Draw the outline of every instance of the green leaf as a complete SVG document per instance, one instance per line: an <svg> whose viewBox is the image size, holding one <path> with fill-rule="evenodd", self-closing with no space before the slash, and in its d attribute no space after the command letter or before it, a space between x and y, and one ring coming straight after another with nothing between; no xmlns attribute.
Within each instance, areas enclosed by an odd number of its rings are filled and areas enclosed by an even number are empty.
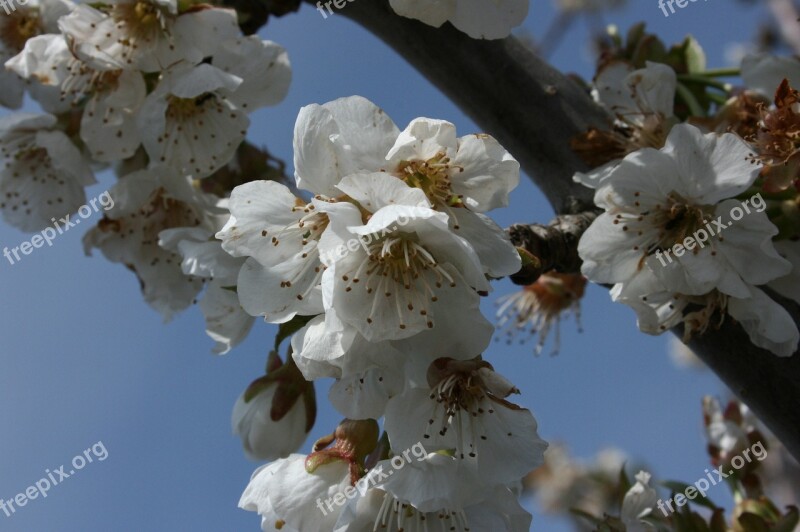
<svg viewBox="0 0 800 532"><path fill-rule="evenodd" d="M773 528L773 532L794 532L797 528L799 522L800 524L800 515L798 512L798 508L794 506L790 506L788 509L787 514L780 519Z"/></svg>
<svg viewBox="0 0 800 532"><path fill-rule="evenodd" d="M316 316L303 316L297 315L288 322L279 325L279 329L275 339L274 350L278 351L283 340L292 335L311 321Z"/></svg>
<svg viewBox="0 0 800 532"><path fill-rule="evenodd" d="M747 532L770 532L768 523L761 517L752 513L745 512L738 517L738 521Z"/></svg>
<svg viewBox="0 0 800 532"><path fill-rule="evenodd" d="M632 485L625 471L626 464L623 464L620 470L619 477L618 501L617 502L621 509L625 494L629 491Z"/></svg>

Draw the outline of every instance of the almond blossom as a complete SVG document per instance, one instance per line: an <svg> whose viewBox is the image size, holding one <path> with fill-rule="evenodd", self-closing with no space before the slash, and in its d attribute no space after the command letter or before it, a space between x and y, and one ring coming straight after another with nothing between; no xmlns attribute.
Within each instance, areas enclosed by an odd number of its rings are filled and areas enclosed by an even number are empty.
<svg viewBox="0 0 800 532"><path fill-rule="evenodd" d="M72 214L86 202L85 187L96 182L88 162L66 133L62 131L53 115L42 114L18 113L0 118L0 207L5 221L23 231L36 231L53 224L53 219Z"/></svg>
<svg viewBox="0 0 800 532"><path fill-rule="evenodd" d="M612 299L631 305L638 312L640 329L651 334L658 334L680 323L685 323L685 338L706 331L714 316L729 314L741 323L754 343L781 356L790 356L796 348L800 334L786 311L756 287L788 274L792 266L778 254L772 242L777 230L764 213L748 209L747 219L737 222L731 219L731 210L741 207L738 201L728 199L746 190L758 176L759 168L745 163L750 151L734 134L704 134L689 124L674 127L663 150L644 149L629 155L600 183L594 201L606 210L583 235L578 250L584 261L582 272L595 282L618 283L612 291ZM703 231L707 241L686 248L689 252L674 256L668 255L676 244L689 245L688 238ZM700 305L700 309L684 315L684 310L691 304Z"/></svg>
<svg viewBox="0 0 800 532"><path fill-rule="evenodd" d="M96 226L84 236L84 248L88 256L93 248L99 248L108 260L122 264L133 270L140 282L145 301L162 314L165 320L192 304L205 283L202 278L184 275L181 256L159 246L159 234L164 230L179 227L215 227L214 216L225 212L216 205L217 200L195 190L187 179L162 166L150 169L137 171L123 177L109 192L115 201L115 205Z"/></svg>
<svg viewBox="0 0 800 532"><path fill-rule="evenodd" d="M42 34L58 33L58 20L61 16L67 15L76 5L68 0L29 0L24 3L15 3L15 9L8 14L4 13L0 18L0 66L23 50L28 40ZM25 81L16 73L0 67L0 105L13 109L20 108L25 88ZM55 109L45 109L54 113Z"/></svg>
<svg viewBox="0 0 800 532"><path fill-rule="evenodd" d="M320 284L323 268L319 258L318 240L328 223L327 215L317 212L314 203L308 204L298 198L284 185L270 181L256 181L234 188L229 205L231 216L227 223L217 234L224 250L236 257L247 257L238 278L240 302L247 312L255 316L264 316L267 321L281 323L289 320L297 314L312 315L322 313L322 297Z"/></svg>
<svg viewBox="0 0 800 532"><path fill-rule="evenodd" d="M331 291L325 301L326 307L332 307L342 321L354 327L370 341L404 339L435 326L443 311L454 312L448 300L457 293L471 293L476 301L480 292L489 292L489 286L478 258L468 242L449 229L447 216L426 206L427 200L421 191L408 188L394 177L374 173L369 179L351 175L338 186L362 205L367 204L374 213L364 225L359 209L350 203L332 204L330 230L322 237L321 254L328 268L323 276L323 284L329 284ZM390 193L393 184L407 189L408 196L401 199ZM346 247L341 243L356 239L363 245ZM466 314L470 309L458 309Z"/></svg>
<svg viewBox="0 0 800 532"><path fill-rule="evenodd" d="M164 70L181 61L197 64L214 53L220 43L241 36L236 21L236 14L234 10L212 8L205 5L180 13L177 0L116 0L102 5L99 10L84 3L58 22L60 29L75 45L75 53L81 59L101 68L110 65L124 65L128 69L152 72Z"/></svg>
<svg viewBox="0 0 800 532"><path fill-rule="evenodd" d="M393 469L391 460L380 461L367 475L369 489L363 490L352 498L342 510L333 531L338 532L370 532L375 530L419 532L426 531L437 532L479 530L499 530L511 532L521 532L530 530L531 517L520 505L515 494L508 487L500 486L487 492L476 484L471 486L460 483L453 473L453 458L442 454L432 453L422 459L409 462L400 469Z"/></svg>
<svg viewBox="0 0 800 532"><path fill-rule="evenodd" d="M206 282L206 290L199 304L206 322L206 333L216 344L212 352L218 354L226 354L246 337L255 321L241 306L235 290L238 274L244 261L231 256L222 249L220 242L214 239L215 230L221 226L221 218L215 229L206 226L180 227L162 230L159 234L159 246L182 257L181 267L184 275L201 280Z"/></svg>
<svg viewBox="0 0 800 532"><path fill-rule="evenodd" d="M610 113L614 125L608 130L591 129L573 141L573 148L595 169L586 173L578 173L573 177L576 181L593 188L598 186L624 156L646 147L659 149L663 147L670 129L677 121L673 114L677 80L675 72L670 66L648 61L645 68L635 69L625 61L613 61L602 66L594 80L593 98Z"/></svg>
<svg viewBox="0 0 800 532"><path fill-rule="evenodd" d="M148 95L137 117L144 147L151 159L159 164L171 167L182 173L202 177L209 175L229 161L244 138L250 123L246 113L235 105L228 97L241 85L242 79L205 63L195 67L185 64L179 64L163 74L155 90Z"/></svg>
<svg viewBox="0 0 800 532"><path fill-rule="evenodd" d="M443 358L434 362L429 370L429 387L407 387L403 393L391 399L387 405L385 426L393 448L404 449L419 441L429 450L449 449L458 466L459 483L480 482L487 484L507 484L520 479L520 472L527 472L542 464L547 443L537 436L537 423L531 412L512 403L506 399L511 393L520 393L510 382L493 371L491 365L483 361L461 361Z"/></svg>
<svg viewBox="0 0 800 532"><path fill-rule="evenodd" d="M448 223L455 233L470 241L481 261L487 274L497 277L516 272L509 270L517 259L503 230L482 213L508 205L509 193L519 184L519 163L493 138L484 134L457 137L454 125L445 121L420 118L413 120L402 133L381 108L361 97L354 96L319 105L307 106L300 111L295 128L295 153L294 160L298 187L331 197L342 194L335 186L346 176L356 174L388 173L424 193L433 209L448 214Z"/></svg>
<svg viewBox="0 0 800 532"><path fill-rule="evenodd" d="M83 104L83 110L80 126L80 136L88 148L93 159L103 162L111 162L132 156L140 144L141 138L136 125L137 113L146 96L146 89L143 77L138 71L123 70L122 65L95 68L73 55L63 35L49 34L30 38L22 52L7 62L6 66L25 79L37 81L41 84L59 89L61 99L72 105Z"/></svg>

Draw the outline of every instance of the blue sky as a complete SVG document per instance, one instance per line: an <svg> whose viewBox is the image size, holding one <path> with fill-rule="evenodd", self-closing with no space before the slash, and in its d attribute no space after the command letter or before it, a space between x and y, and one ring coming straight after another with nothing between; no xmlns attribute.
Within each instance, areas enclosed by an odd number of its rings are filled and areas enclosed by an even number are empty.
<svg viewBox="0 0 800 532"><path fill-rule="evenodd" d="M0 512L0 530L25 531L258 530L259 518L235 507L256 463L247 462L230 430L230 410L237 396L262 370L274 327L258 323L247 341L225 357L212 356L199 309L192 308L167 325L142 300L135 277L122 266L108 263L102 256L84 257L80 241L84 228L79 226L14 265L0 261L0 298L4 303L0 378L0 498L8 499L100 440L109 452L107 460L91 464L9 518ZM534 357L532 347L493 343L486 357L523 391L518 402L534 411L545 440L566 442L576 455L587 457L606 446L615 446L650 464L657 477L696 480L707 466L699 407L702 395L724 390L714 375L675 369L667 355L667 337L653 338L637 332L633 311L611 303L605 289L591 286L583 303L583 334L577 335L572 320L563 323L560 355ZM255 112L249 138L291 162L291 132L298 109L304 105L359 93L382 106L401 128L415 116L451 119L463 135L480 130L399 57L365 31L338 15L325 20L312 8L304 7L300 13L275 20L261 34L286 46L293 64L295 77L288 97L280 106ZM654 0L636 1L632 7L605 17L624 29L640 19L669 43L693 33L706 49L711 67L724 66L724 46L755 35L755 21L768 18L761 10L728 0L693 3L666 19ZM548 222L553 212L529 181L524 178L508 210L494 213L499 223ZM581 20L570 30L552 58L558 68L590 76L593 66L585 44L589 22ZM317 386L320 403L317 425L303 448L334 428L340 416L326 404L327 381ZM525 29L540 36L553 16L549 2L534 1ZM16 246L30 237L0 224L0 246ZM567 529L536 512L534 529L560 532ZM484 309L492 314L494 298L514 290L509 282L498 282ZM95 197L111 186L110 176L103 175L87 196ZM722 487L708 496L724 501Z"/></svg>

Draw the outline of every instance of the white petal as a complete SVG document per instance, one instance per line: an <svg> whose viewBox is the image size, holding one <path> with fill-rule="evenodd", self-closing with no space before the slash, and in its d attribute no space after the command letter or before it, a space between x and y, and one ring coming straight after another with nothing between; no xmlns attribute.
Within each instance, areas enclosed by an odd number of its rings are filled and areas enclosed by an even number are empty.
<svg viewBox="0 0 800 532"><path fill-rule="evenodd" d="M490 2L483 0L458 0L456 4L456 12L450 20L454 26L474 38L487 39L501 39L509 36L512 29L520 25L527 17L529 0L497 0Z"/></svg>
<svg viewBox="0 0 800 532"><path fill-rule="evenodd" d="M246 261L240 273L238 281L238 293L242 307L252 316L264 316L266 321L273 323L282 323L288 321L297 314L306 315L315 315L323 312L321 291L317 288L318 277L313 260L308 260L299 254L284 262L271 266L265 266L251 258ZM287 279L293 279L291 285L286 284Z"/></svg>
<svg viewBox="0 0 800 532"><path fill-rule="evenodd" d="M45 34L28 39L22 52L6 62L6 69L14 72L23 78L35 80L46 85L60 86L68 72L67 63L73 57L68 48L63 35Z"/></svg>
<svg viewBox="0 0 800 532"><path fill-rule="evenodd" d="M423 191L417 188L410 187L403 181L393 176L381 172L368 174L356 174L345 177L336 187L358 202L367 211L374 213L380 209L389 205L400 205L424 207L430 207L431 205Z"/></svg>
<svg viewBox="0 0 800 532"><path fill-rule="evenodd" d="M519 254L510 241L509 234L485 215L474 213L466 209L452 209L451 214L451 221L454 226L454 232L468 242L473 248L478 256L486 274L492 277L499 278L517 273L521 267L521 260Z"/></svg>
<svg viewBox="0 0 800 532"><path fill-rule="evenodd" d="M239 107L252 111L264 106L275 105L284 99L288 91L291 80L291 69L287 53L284 48L270 41L263 41L258 36L252 35L223 43L213 56L212 65L243 80L242 84L230 94L230 99Z"/></svg>
<svg viewBox="0 0 800 532"><path fill-rule="evenodd" d="M773 98L779 86L784 79L788 79L790 84L794 87L800 86L800 62L794 57L781 57L765 54L745 55L741 65L741 74L744 84L748 89L756 91L769 98Z"/></svg>
<svg viewBox="0 0 800 532"><path fill-rule="evenodd" d="M758 288L752 287L751 292L751 297L747 299L729 298L728 311L731 316L742 324L751 341L756 345L770 351L778 356L785 357L791 356L797 351L800 334L792 317L787 311Z"/></svg>
<svg viewBox="0 0 800 532"><path fill-rule="evenodd" d="M792 269L791 263L779 255L772 241L772 237L778 234L778 230L764 212L756 212L744 213L744 218L738 221L730 219L731 209L738 208L742 211L742 204L736 200L728 200L718 204L715 214L723 216L723 222L727 222L728 228L722 235L722 240L717 247L720 254L725 257L735 271L745 282L755 285L761 285L790 273Z"/></svg>
<svg viewBox="0 0 800 532"><path fill-rule="evenodd" d="M212 351L216 354L225 354L246 338L254 322L254 318L247 314L241 306L236 292L225 287L218 281L210 282L205 294L199 305L206 322L206 334L217 343Z"/></svg>
<svg viewBox="0 0 800 532"><path fill-rule="evenodd" d="M216 236L223 241L222 248L235 257L251 256L266 266L284 261L302 250L302 242L294 238L286 238L281 234L284 228L297 223L305 214L302 209L296 209L299 200L285 185L272 181L253 181L236 187L232 192L229 205L232 216L226 225ZM276 247L272 239L281 235L279 243Z"/></svg>
<svg viewBox="0 0 800 532"><path fill-rule="evenodd" d="M110 162L127 158L132 156L142 141L136 123L137 113L146 96L145 84L140 72L124 71L119 76L117 87L110 91L94 95L86 105L81 122L81 138L87 145L93 158L99 161Z"/></svg>
<svg viewBox="0 0 800 532"><path fill-rule="evenodd" d="M761 168L746 161L752 150L741 138L734 134L728 133L721 135L713 133L704 134L697 128L688 124L679 124L671 129L663 152L672 155L677 165L680 184L679 193L686 193L700 205L713 205L724 199L733 197L745 191L754 182Z"/></svg>
<svg viewBox="0 0 800 532"><path fill-rule="evenodd" d="M634 276L639 269L640 262L644 255L643 248L634 249L638 244L637 238L641 238L643 242L650 241L653 235L647 234L640 237L629 231L622 231L619 224L614 224L615 217L608 213L602 213L583 234L578 244L578 253L583 261L581 272L592 281L598 283L616 283L626 281Z"/></svg>
<svg viewBox="0 0 800 532"><path fill-rule="evenodd" d="M431 26L438 27L455 15L457 0L390 0L390 5L397 14L405 17L417 19Z"/></svg>
<svg viewBox="0 0 800 532"><path fill-rule="evenodd" d="M307 473L302 459L289 460L284 462L275 473L269 493L269 498L276 513L282 517L289 525L302 531L331 530L338 517L338 511L322 514L315 503L317 498L324 500L344 490L350 480L346 463L338 461L318 467L313 474Z"/></svg>
<svg viewBox="0 0 800 532"><path fill-rule="evenodd" d="M441 153L451 157L455 157L458 147L458 143L455 126L450 122L425 118L417 118L410 123L403 132L399 134L393 146L386 156L389 163L390 168L395 168L400 162L414 160L425 161Z"/></svg>
<svg viewBox="0 0 800 532"><path fill-rule="evenodd" d="M287 457L298 450L307 436L306 427L306 413L302 397L298 397L297 401L278 422L271 419L272 402L278 386L274 383L245 403L244 395L238 398L233 408L231 421L234 434L241 437L246 456L255 461L274 460Z"/></svg>
<svg viewBox="0 0 800 532"><path fill-rule="evenodd" d="M356 173L374 172L384 168L386 155L399 135L399 129L385 111L370 101L359 95L335 100L322 106L330 111L338 126L338 133L331 138L338 152L340 176Z"/></svg>
<svg viewBox="0 0 800 532"><path fill-rule="evenodd" d="M774 243L778 253L792 263L793 268L791 273L769 283L769 287L776 291L781 295L800 303L800 244L792 241L778 241Z"/></svg>
<svg viewBox="0 0 800 532"><path fill-rule="evenodd" d="M458 141L458 151L451 164L459 169L454 170L451 176L453 193L463 196L469 208L477 212L485 212L496 208L508 206L510 192L518 186L520 177L520 164L492 137L484 134L463 136Z"/></svg>
<svg viewBox="0 0 800 532"><path fill-rule="evenodd" d="M403 373L392 368L373 368L361 373L339 379L331 386L328 397L331 403L345 418L357 420L364 419L379 419L383 416L386 405L389 399L400 392L403 387Z"/></svg>

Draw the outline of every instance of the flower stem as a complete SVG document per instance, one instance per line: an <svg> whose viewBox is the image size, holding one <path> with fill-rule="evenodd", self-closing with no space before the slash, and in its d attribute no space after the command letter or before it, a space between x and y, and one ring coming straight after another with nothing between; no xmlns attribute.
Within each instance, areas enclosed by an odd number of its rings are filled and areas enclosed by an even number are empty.
<svg viewBox="0 0 800 532"><path fill-rule="evenodd" d="M685 85L679 82L676 87L678 95L687 105L690 111L693 116L704 117L705 113L697 99Z"/></svg>

